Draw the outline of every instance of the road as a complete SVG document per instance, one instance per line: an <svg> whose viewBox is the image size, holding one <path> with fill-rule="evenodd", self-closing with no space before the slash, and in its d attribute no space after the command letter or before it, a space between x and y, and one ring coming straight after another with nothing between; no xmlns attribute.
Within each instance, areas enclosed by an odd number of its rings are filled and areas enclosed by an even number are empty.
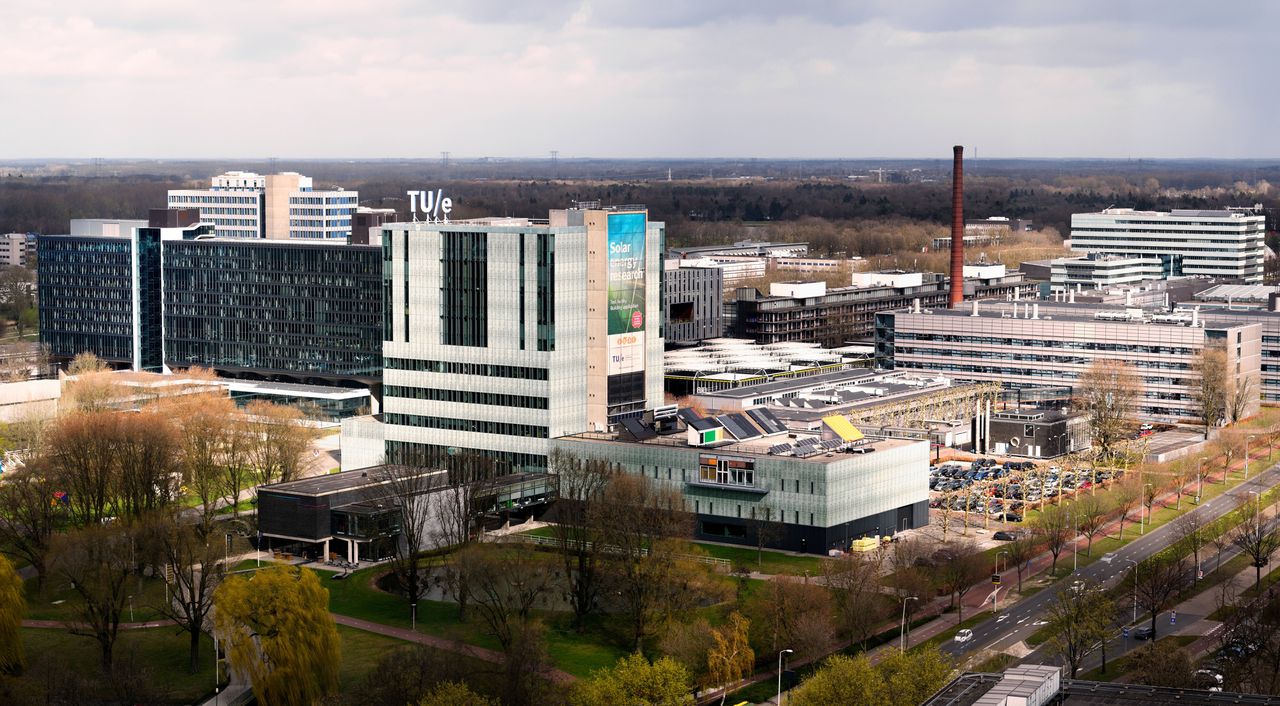
<svg viewBox="0 0 1280 706"><path fill-rule="evenodd" d="M982 649L1003 651L1024 640L1046 623L1049 604L1060 591L1069 590L1073 580L1089 580L1110 588L1123 577L1132 562L1142 562L1174 542L1175 533L1172 521L1149 532L1114 552L1116 558L1110 564L1100 561L1079 569L1066 580L1059 580L1013 606L1009 611L984 621L973 628L973 639L965 643L952 642L943 646L942 651L960 658ZM1280 465L1275 465L1227 493L1208 501L1186 514L1198 514L1207 523L1227 513L1237 505L1240 498L1250 498L1249 491L1263 492L1280 482Z"/></svg>

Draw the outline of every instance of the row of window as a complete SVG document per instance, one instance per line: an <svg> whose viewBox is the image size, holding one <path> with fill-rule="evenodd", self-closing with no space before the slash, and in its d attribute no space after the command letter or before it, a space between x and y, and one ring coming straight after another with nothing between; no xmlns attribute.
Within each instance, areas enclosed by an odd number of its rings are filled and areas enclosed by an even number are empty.
<svg viewBox="0 0 1280 706"><path fill-rule="evenodd" d="M1023 339L957 334L941 334L895 331L894 335L897 341L912 340L957 343L1049 348L1073 350L1084 350L1171 355L1192 355L1196 350L1186 347L1109 343L1101 343L1094 341L1066 341L1039 339Z"/></svg>
<svg viewBox="0 0 1280 706"><path fill-rule="evenodd" d="M497 393L490 393L462 390L431 388L395 385L385 385L384 392L388 397L497 406L528 409L548 409L548 398L544 397Z"/></svg>
<svg viewBox="0 0 1280 706"><path fill-rule="evenodd" d="M469 432L531 438L549 438L548 427L543 426L481 420L474 420L388 412L384 414L385 424L454 431Z"/></svg>
<svg viewBox="0 0 1280 706"><path fill-rule="evenodd" d="M463 375L471 375L532 380L548 380L548 368L470 363L417 359L411 359L388 357L385 361L385 368L391 370L405 370L421 372L430 372Z"/></svg>

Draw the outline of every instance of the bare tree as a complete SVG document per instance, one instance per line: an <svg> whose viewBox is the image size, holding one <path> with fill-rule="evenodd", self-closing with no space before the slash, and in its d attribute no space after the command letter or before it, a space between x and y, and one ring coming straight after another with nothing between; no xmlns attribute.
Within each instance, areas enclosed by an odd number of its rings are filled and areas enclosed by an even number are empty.
<svg viewBox="0 0 1280 706"><path fill-rule="evenodd" d="M1138 573L1135 581L1137 602L1142 609L1149 614L1153 641L1156 633L1156 618L1159 613L1173 606L1189 582L1189 572L1185 558L1176 558L1163 554L1158 554L1130 569Z"/></svg>
<svg viewBox="0 0 1280 706"><path fill-rule="evenodd" d="M1096 584L1087 582L1056 592L1048 608L1049 619L1050 643L1067 663L1070 677L1074 678L1084 661L1106 638L1114 608L1106 593Z"/></svg>
<svg viewBox="0 0 1280 706"><path fill-rule="evenodd" d="M220 535L213 541L202 525L183 524L175 514L167 513L150 518L141 530L141 542L160 566L165 581L172 584L174 596L162 603L152 606L157 612L173 621L189 635L189 672L194 673L199 669L200 637L212 608L214 591L220 583L226 569L220 560L222 556Z"/></svg>
<svg viewBox="0 0 1280 706"><path fill-rule="evenodd" d="M976 543L967 540L952 543L945 549L941 550L935 555L940 561L934 572L935 582L951 594L951 605L957 609L957 622L963 622L963 598L974 585L987 575L988 567L987 560Z"/></svg>
<svg viewBox="0 0 1280 706"><path fill-rule="evenodd" d="M775 655L783 648L793 649L798 657L822 655L834 641L833 612L828 593L821 587L790 576L778 575L771 578L763 589L757 592L747 603L746 610L749 618L753 645L757 653Z"/></svg>
<svg viewBox="0 0 1280 706"><path fill-rule="evenodd" d="M562 449L554 449L548 457L549 471L557 476L558 484L558 497L554 510L556 522L553 529L569 586L570 603L574 613L574 629L581 632L585 627L585 619L597 606L601 586L600 575L604 544L600 541L599 530L604 518L599 518L599 502L612 478L619 474L618 468L605 462L580 458Z"/></svg>
<svg viewBox="0 0 1280 706"><path fill-rule="evenodd" d="M420 561L421 552L430 545L437 530L436 492L442 491L447 479L447 472L425 468L397 465L383 465L377 472L379 481L368 489L368 500L395 510L399 526L399 536L392 550L391 571L409 603L414 606L426 591L429 572Z"/></svg>
<svg viewBox="0 0 1280 706"><path fill-rule="evenodd" d="M1038 553L1038 546L1033 536L1021 536L1007 545L1008 559L1011 564L1016 567L1018 579L1018 591L1022 592L1023 573L1029 563Z"/></svg>
<svg viewBox="0 0 1280 706"><path fill-rule="evenodd" d="M757 548L757 562L758 566L762 564L763 550L766 544L771 544L779 540L783 535L784 527L779 520L780 512L775 513L773 508L763 505L753 505L750 510L750 516L747 525L750 536L754 537Z"/></svg>
<svg viewBox="0 0 1280 706"><path fill-rule="evenodd" d="M1205 347L1197 356L1192 366L1199 376L1199 384L1194 391L1200 420L1205 428L1205 439L1209 437L1210 430L1221 425L1227 413L1227 406L1231 375L1228 371L1226 352L1221 347Z"/></svg>
<svg viewBox="0 0 1280 706"><path fill-rule="evenodd" d="M473 543L458 553L456 562L466 565L465 570L468 577L467 588L471 604L486 626L505 652L510 651L524 627L530 622L535 604L553 588L554 579L551 559L542 553L528 551L522 547L489 543Z"/></svg>
<svg viewBox="0 0 1280 706"><path fill-rule="evenodd" d="M1245 375L1243 376L1229 376L1230 387L1226 396L1226 405L1229 416L1229 421L1236 422L1244 418L1256 403L1259 395L1256 375Z"/></svg>
<svg viewBox="0 0 1280 706"><path fill-rule="evenodd" d="M303 424L304 418L302 412L293 407L255 400L246 406L244 412L249 437L248 458L253 471L255 485L265 485L292 480L299 475L304 454L307 450L314 435L311 429Z"/></svg>
<svg viewBox="0 0 1280 706"><path fill-rule="evenodd" d="M487 497L493 482L498 476L498 467L492 458L470 453L437 457L435 465L448 469L448 489L432 494L438 520L438 544L461 550L475 540L483 514L482 500ZM460 620L466 620L469 595L467 565L454 560L446 570L446 579L452 595L458 606Z"/></svg>
<svg viewBox="0 0 1280 706"><path fill-rule="evenodd" d="M824 585L831 596L842 633L865 647L865 643L878 625L888 617L880 591L880 562L874 553L852 553L823 561Z"/></svg>
<svg viewBox="0 0 1280 706"><path fill-rule="evenodd" d="M1255 585L1260 585L1261 568L1269 563L1271 555L1280 547L1280 529L1270 523L1265 523L1254 504L1246 503L1240 507L1241 521L1232 533L1232 543L1249 556L1255 569L1256 577Z"/></svg>
<svg viewBox="0 0 1280 706"><path fill-rule="evenodd" d="M1204 518L1196 513L1188 513L1177 518L1172 525L1172 530L1179 543L1192 553L1194 564L1198 572L1200 568L1200 552L1209 541L1209 532Z"/></svg>
<svg viewBox="0 0 1280 706"><path fill-rule="evenodd" d="M1141 490L1131 476L1113 485L1111 494L1112 500L1118 513L1119 537L1123 542L1123 534L1124 524L1131 511L1137 505Z"/></svg>
<svg viewBox="0 0 1280 706"><path fill-rule="evenodd" d="M223 494L223 468L232 431L230 422L236 415L235 403L224 395L203 394L189 396L185 395L163 401L158 407L160 413L170 415L174 421L179 464L185 488L199 500L200 522L206 532L210 531L216 518L217 501Z"/></svg>
<svg viewBox="0 0 1280 706"><path fill-rule="evenodd" d="M1102 533L1110 513L1110 505L1105 496L1087 495L1078 498L1070 507L1071 511L1075 514L1075 521L1079 531L1087 537L1087 556L1091 556L1092 543L1097 535Z"/></svg>
<svg viewBox="0 0 1280 706"><path fill-rule="evenodd" d="M1077 389L1079 394L1072 404L1086 414L1094 443L1099 446L1101 458L1110 458L1115 445L1132 433L1131 413L1142 389L1141 382L1129 364L1120 360L1098 359L1082 374Z"/></svg>
<svg viewBox="0 0 1280 706"><path fill-rule="evenodd" d="M72 633L93 637L99 644L101 665L104 671L110 671L121 617L129 591L128 584L134 570L134 535L122 524L103 525L95 523L55 538L52 552L54 573L66 579L82 601L80 612L81 623L72 628Z"/></svg>
<svg viewBox="0 0 1280 706"><path fill-rule="evenodd" d="M17 558L25 560L35 569L38 582L38 590L42 591L49 572L50 549L52 540L66 512L65 507L56 496L61 487L49 474L43 459L38 457L29 461L23 469L6 472L0 486L0 549Z"/></svg>
<svg viewBox="0 0 1280 706"><path fill-rule="evenodd" d="M1051 574L1056 574L1056 563L1061 553L1075 534L1074 520L1069 510L1061 505L1045 507L1033 525L1033 533L1052 555Z"/></svg>
<svg viewBox="0 0 1280 706"><path fill-rule="evenodd" d="M944 492L939 495L939 504L935 515L937 523L941 528L942 532L942 542L946 542L952 520L953 508L955 497L954 493L950 492Z"/></svg>

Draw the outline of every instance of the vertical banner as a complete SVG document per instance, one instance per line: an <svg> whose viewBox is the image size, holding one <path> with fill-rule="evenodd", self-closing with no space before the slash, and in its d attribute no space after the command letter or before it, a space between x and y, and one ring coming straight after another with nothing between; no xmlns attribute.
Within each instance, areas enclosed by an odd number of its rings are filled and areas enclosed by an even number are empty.
<svg viewBox="0 0 1280 706"><path fill-rule="evenodd" d="M617 213L608 215L607 222L608 256L608 333L609 375L640 371L644 370L645 337L646 253L647 217L645 213Z"/></svg>

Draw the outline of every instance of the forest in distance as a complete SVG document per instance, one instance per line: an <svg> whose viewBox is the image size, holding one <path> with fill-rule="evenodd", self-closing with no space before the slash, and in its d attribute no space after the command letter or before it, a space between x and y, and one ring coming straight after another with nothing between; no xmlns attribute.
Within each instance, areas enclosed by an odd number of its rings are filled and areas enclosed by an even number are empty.
<svg viewBox="0 0 1280 706"><path fill-rule="evenodd" d="M144 218L149 208L164 207L167 189L206 187L211 176L233 169L265 172L295 170L313 178L317 189L338 186L359 191L362 205L395 209L407 216L406 190L438 187L454 199L454 220L486 216L546 217L547 211L582 201L647 205L651 219L667 222L669 246L725 242L745 238L808 241L815 253L878 256L914 252L950 220L950 160L707 160L345 160L92 161L0 163L0 232L62 233L72 218ZM1280 205L1280 160L979 160L966 161L965 217L1003 216L1029 219L1049 233L1067 234L1071 214L1118 206L1155 210L1261 205L1268 216L1268 231L1274 233Z"/></svg>

